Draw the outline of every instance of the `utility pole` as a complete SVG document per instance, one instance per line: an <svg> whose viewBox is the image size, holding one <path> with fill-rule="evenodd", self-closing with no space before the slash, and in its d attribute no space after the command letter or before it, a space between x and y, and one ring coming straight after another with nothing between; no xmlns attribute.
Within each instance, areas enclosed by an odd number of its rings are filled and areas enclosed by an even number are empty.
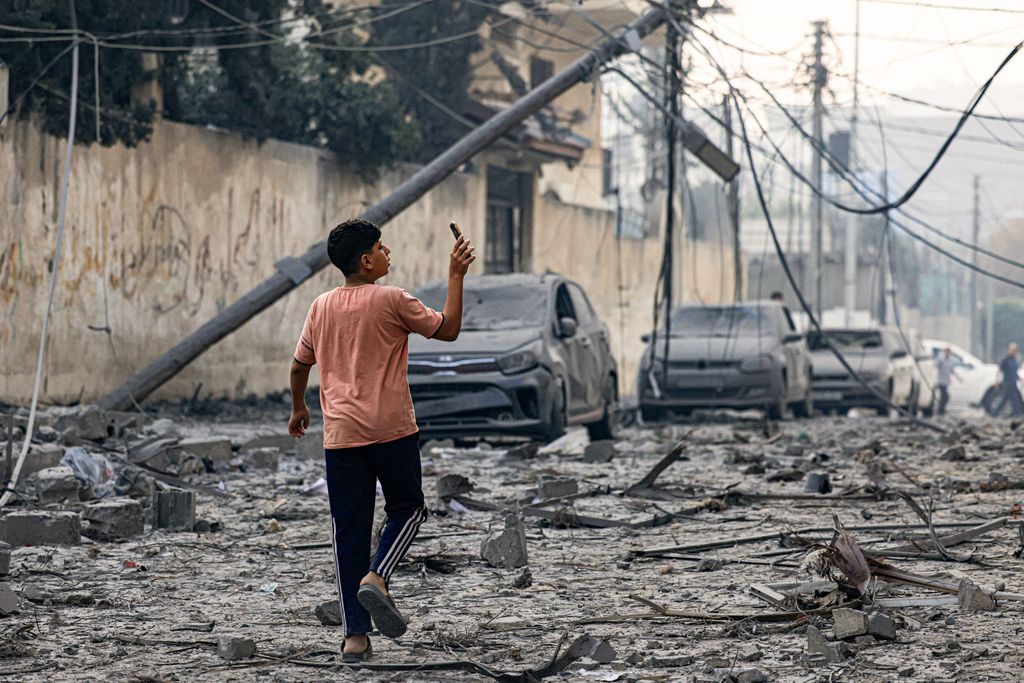
<svg viewBox="0 0 1024 683"><path fill-rule="evenodd" d="M853 325L853 319L856 308L858 249L858 215L846 215L845 220L845 238L844 309L844 325L849 328ZM856 177L858 166L856 150L859 103L859 58L860 36L860 0L856 0L853 90L853 106L850 124L849 152L849 168Z"/></svg>
<svg viewBox="0 0 1024 683"><path fill-rule="evenodd" d="M980 338L979 301L977 264L978 258L976 249L972 254L972 265L976 268L971 271L969 286L970 323L971 337L971 353L981 355L982 344ZM972 243L976 248L979 240L980 226L980 177L976 174L973 178L973 212Z"/></svg>
<svg viewBox="0 0 1024 683"><path fill-rule="evenodd" d="M666 220L662 268L663 278L665 334L664 345L664 358L668 357L671 332L671 314L673 306L673 283L675 271L673 263L676 179L676 141L677 131L676 122L679 117L679 94L681 86L678 44L680 36L671 23L666 30L665 79L665 105L670 114L666 121L667 166L666 175ZM664 374L663 381L667 378L668 362L663 362Z"/></svg>
<svg viewBox="0 0 1024 683"><path fill-rule="evenodd" d="M881 324L885 325L893 320L894 304L894 293L892 275L891 255L896 250L890 247L889 241L893 239L889 218L889 209L883 211L883 235L881 259L882 285L882 296L879 319ZM887 170L883 170L880 177L882 201L888 204L888 175Z"/></svg>
<svg viewBox="0 0 1024 683"><path fill-rule="evenodd" d="M743 271L740 235L739 173L726 186L726 197L727 213L733 238L734 294L734 302L738 302L745 297L743 290ZM723 97L723 120L725 127L725 149L729 157L733 159L734 144L730 102L730 98L728 94ZM790 199L790 229L787 234L792 236L792 193Z"/></svg>
<svg viewBox="0 0 1024 683"><path fill-rule="evenodd" d="M815 147L812 159L812 177L816 191L812 199L811 266L814 308L815 313L820 320L824 306L822 295L822 272L823 268L822 249L824 218L824 204L821 195L823 188L822 154L824 154L822 93L827 80L827 73L822 62L823 38L826 27L826 21L814 21L815 34L813 74L813 143Z"/></svg>

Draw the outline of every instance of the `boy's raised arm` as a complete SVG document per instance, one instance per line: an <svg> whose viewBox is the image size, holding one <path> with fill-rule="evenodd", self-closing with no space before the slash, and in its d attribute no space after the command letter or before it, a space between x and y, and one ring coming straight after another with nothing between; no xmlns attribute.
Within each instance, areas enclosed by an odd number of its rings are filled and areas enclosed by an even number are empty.
<svg viewBox="0 0 1024 683"><path fill-rule="evenodd" d="M456 241L451 252L450 259L447 295L443 311L443 321L433 338L445 341L455 341L458 337L461 330L463 307L463 283L469 267L477 259L473 254L474 248L468 240L461 236Z"/></svg>

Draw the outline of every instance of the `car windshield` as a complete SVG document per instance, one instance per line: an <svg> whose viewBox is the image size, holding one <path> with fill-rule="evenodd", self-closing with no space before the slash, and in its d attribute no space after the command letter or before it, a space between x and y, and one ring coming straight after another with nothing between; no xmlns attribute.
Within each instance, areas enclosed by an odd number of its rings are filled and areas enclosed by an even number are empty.
<svg viewBox="0 0 1024 683"><path fill-rule="evenodd" d="M548 303L547 287L539 283L534 284L498 285L466 281L464 291L462 331L504 330L528 327L539 327L544 324ZM423 288L416 295L427 306L440 312L443 308L447 292L447 286L437 285Z"/></svg>
<svg viewBox="0 0 1024 683"><path fill-rule="evenodd" d="M814 332L808 333L808 346L811 351L827 349L826 338L836 348L840 351L861 351L882 348L881 334L876 331L825 331L824 335Z"/></svg>
<svg viewBox="0 0 1024 683"><path fill-rule="evenodd" d="M704 306L675 309L671 317L671 337L733 337L774 336L775 332L771 317L761 307L753 306L721 307Z"/></svg>

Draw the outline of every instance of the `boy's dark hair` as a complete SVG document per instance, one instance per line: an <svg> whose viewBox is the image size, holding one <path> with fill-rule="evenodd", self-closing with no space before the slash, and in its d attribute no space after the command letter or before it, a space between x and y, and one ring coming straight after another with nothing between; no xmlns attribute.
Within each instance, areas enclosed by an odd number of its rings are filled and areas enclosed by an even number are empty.
<svg viewBox="0 0 1024 683"><path fill-rule="evenodd" d="M380 228L370 221L359 219L353 219L343 222L332 229L328 238L327 247L329 259L344 275L349 276L358 272L360 268L360 259L362 255L371 252L374 246L381 236Z"/></svg>

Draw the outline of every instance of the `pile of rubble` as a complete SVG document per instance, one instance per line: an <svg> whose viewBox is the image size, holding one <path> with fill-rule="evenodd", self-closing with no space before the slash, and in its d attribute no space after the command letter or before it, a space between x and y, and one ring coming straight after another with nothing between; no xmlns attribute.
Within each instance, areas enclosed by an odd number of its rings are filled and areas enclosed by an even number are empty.
<svg viewBox="0 0 1024 683"><path fill-rule="evenodd" d="M623 429L617 441L589 443L581 430L550 444L423 442L423 481L432 515L394 578L394 592L413 623L402 640L374 642L375 660L360 675L367 680L531 680L553 676L574 681L940 680L1002 678L1021 664L1012 623L1024 604L1019 577L1024 535L1019 517L1024 431L1016 422L946 422L944 435L883 418L810 420L774 425L741 416L705 415L686 425ZM62 671L96 679L143 680L310 680L343 672L322 455L317 433L297 441L285 436L286 411L271 404L204 417L180 417L169 407L154 415L104 412L94 407L53 409L43 413L9 505L0 512L0 675L43 682ZM14 461L27 419L16 412L4 446Z"/></svg>

